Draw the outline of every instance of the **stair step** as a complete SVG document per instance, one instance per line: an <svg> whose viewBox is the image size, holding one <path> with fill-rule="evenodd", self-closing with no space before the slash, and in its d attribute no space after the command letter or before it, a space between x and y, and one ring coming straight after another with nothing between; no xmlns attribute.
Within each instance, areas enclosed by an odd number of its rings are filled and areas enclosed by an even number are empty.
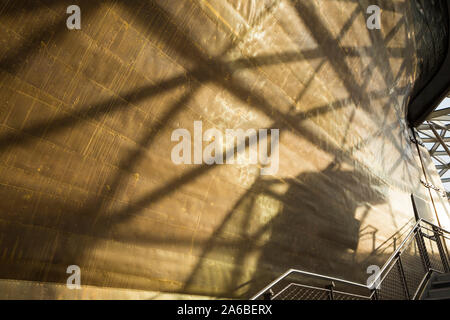
<svg viewBox="0 0 450 320"><path fill-rule="evenodd" d="M440 288L438 289L433 289L429 290L428 297L431 298L450 299L450 288Z"/></svg>
<svg viewBox="0 0 450 320"><path fill-rule="evenodd" d="M435 301L440 300L449 300L450 302L450 298L442 298L436 297L438 298L425 298L422 300L437 300Z"/></svg>
<svg viewBox="0 0 450 320"><path fill-rule="evenodd" d="M450 281L445 281L445 280L443 281L433 281L431 285L432 290L433 289L446 288L450 288Z"/></svg>
<svg viewBox="0 0 450 320"><path fill-rule="evenodd" d="M446 274L438 274L436 277L436 281L450 281L450 274L448 273Z"/></svg>

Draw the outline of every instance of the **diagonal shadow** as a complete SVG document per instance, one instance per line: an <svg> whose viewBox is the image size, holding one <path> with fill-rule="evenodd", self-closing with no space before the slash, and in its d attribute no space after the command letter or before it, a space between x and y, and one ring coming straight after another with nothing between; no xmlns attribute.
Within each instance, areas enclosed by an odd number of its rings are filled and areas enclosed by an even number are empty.
<svg viewBox="0 0 450 320"><path fill-rule="evenodd" d="M41 43L46 43L50 41L58 42L63 38L67 31L66 21L68 17L64 14L59 18L35 31L23 41L19 46L8 51L8 54L0 60L0 69L4 70L12 74L14 74L21 68L25 61L38 52L41 47ZM19 11L26 11L30 12L39 8L46 6L39 1L34 2L27 1L23 2L15 3L13 8L6 8L9 10L3 10L0 15L13 15ZM83 14L83 19L87 19L96 11L99 6L98 1L90 1L82 0ZM56 5L59 1L55 1L52 5ZM16 1L11 1L12 3Z"/></svg>
<svg viewBox="0 0 450 320"><path fill-rule="evenodd" d="M272 55L252 58L241 58L231 62L220 62L221 56L210 59L198 50L187 37L183 42L171 43L170 48L184 57L196 63L196 67L186 75L178 76L158 84L144 87L124 94L124 99L136 103L143 99L185 84L190 78L194 83L186 94L175 103L169 107L159 123L153 125L140 141L138 145L142 147L120 161L120 168L131 170L141 157L143 152L150 147L158 132L164 128L168 120L179 113L202 83L209 81L219 84L241 100L247 101L248 96L257 101L256 108L262 110L266 115L275 119L272 128L280 128L287 123L289 129L301 136L305 137L331 154L337 154L340 158L351 159L349 153L327 143L326 138L319 135L306 126L302 126L302 122L309 118L332 110L338 107L344 107L349 101L368 103L368 98L363 95L365 88L357 86L355 79L346 78L345 85L349 91L351 98L338 101L332 104L309 111L296 113L294 117L279 111L262 96L250 90L243 81L217 79L217 74L231 74L238 68L252 68L275 63ZM95 200L83 210L87 214L94 212L97 222L90 225L90 232L105 232L114 224L122 223L125 219L142 208L169 195L178 188L215 167L203 165L188 172L181 177L169 181L162 187L139 199L129 207L125 209L109 213L106 222L99 220L102 203ZM327 31L325 26L318 24L317 39L325 39L323 46L329 46L339 53L337 59L332 57L321 49L315 49L303 52L289 52L276 56L281 62L315 58L321 56L331 60L333 66L339 74L351 75L348 66L341 66L338 58L346 57ZM127 106L114 99L79 111L71 115L61 117L49 125L45 123L49 130L61 130L85 118L96 118L99 114L118 110ZM0 139L0 147L12 144L16 145L27 142L30 137L21 137L17 135L10 135ZM152 35L161 36L160 26L148 26L146 20L141 20L142 25L147 27ZM120 173L114 179L113 187L114 193L118 192L124 175ZM38 124L24 130L32 135L45 124ZM179 33L178 27L172 23L163 32ZM318 21L318 17L308 17L307 26ZM218 227L211 238L220 233L222 229ZM357 47L353 50L349 50L350 54L357 54ZM204 249L205 255L211 246L207 244ZM164 9L160 8L153 14L158 15ZM23 56L19 52L29 50L25 48L17 51L19 56ZM230 219L227 214L224 220L224 225ZM400 49L392 49L399 54L404 51ZM375 92L374 94L382 95L384 92ZM237 44L233 44L223 54ZM188 279L186 287L192 282ZM14 68L9 71L14 73ZM194 271L192 277L196 276ZM304 14L309 15L310 11ZM360 91L359 95L354 94Z"/></svg>

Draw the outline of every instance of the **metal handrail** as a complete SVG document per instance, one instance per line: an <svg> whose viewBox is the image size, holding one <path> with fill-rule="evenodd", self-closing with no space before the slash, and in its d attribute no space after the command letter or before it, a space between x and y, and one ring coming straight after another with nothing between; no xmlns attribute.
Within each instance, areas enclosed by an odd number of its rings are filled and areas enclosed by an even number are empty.
<svg viewBox="0 0 450 320"><path fill-rule="evenodd" d="M427 220L422 218L418 220L438 229L441 231L450 235L450 231L447 230L435 225Z"/></svg>
<svg viewBox="0 0 450 320"><path fill-rule="evenodd" d="M380 270L376 277L375 278L370 285L366 285L369 289L373 289L374 284L377 283L377 282L383 273L391 263L398 255L400 253L407 242L411 237L412 236L416 234L417 230L421 223L422 219L419 219L405 238L400 245L393 253L387 261Z"/></svg>
<svg viewBox="0 0 450 320"><path fill-rule="evenodd" d="M314 277L321 279L326 280L347 284L364 288L367 288L367 286L359 283L353 282L338 278L319 274L305 271L296 269L290 269L284 273L273 281L268 285L258 292L255 296L250 299L254 300L258 298L279 282L285 278L289 275L293 273L296 273Z"/></svg>
<svg viewBox="0 0 450 320"><path fill-rule="evenodd" d="M329 292L329 290L327 289L311 286L298 284L294 283L291 283L275 295L272 299L274 299L292 286L296 286L306 288L323 291L325 292ZM370 296L366 296L355 294L348 293L335 290L337 291L332 291L336 294L343 294L354 297L366 299L371 299L371 297Z"/></svg>
<svg viewBox="0 0 450 320"><path fill-rule="evenodd" d="M328 276L296 269L289 269L273 281L266 286L252 297L251 300L255 300L257 299L267 292L278 283L290 275L294 273L313 277L324 280L327 280L331 282L336 282L370 290L372 293L368 296L361 296L359 297L372 298L383 281L389 273L392 268L405 248L409 243L413 236L415 236L420 228L424 228L420 223L425 223L429 225L433 228L450 235L450 232L422 218L420 218L415 224L397 249L392 254L380 270L374 279L370 284L363 284L346 280L340 278ZM434 270L429 266L427 273ZM388 271L380 281L380 277L384 274L387 269ZM419 292L414 292L414 299ZM293 284L292 283L282 290L282 291ZM275 295L278 296L281 292L281 291ZM374 286L378 281L378 286ZM354 295L347 293L345 294ZM419 287L417 291L421 288Z"/></svg>

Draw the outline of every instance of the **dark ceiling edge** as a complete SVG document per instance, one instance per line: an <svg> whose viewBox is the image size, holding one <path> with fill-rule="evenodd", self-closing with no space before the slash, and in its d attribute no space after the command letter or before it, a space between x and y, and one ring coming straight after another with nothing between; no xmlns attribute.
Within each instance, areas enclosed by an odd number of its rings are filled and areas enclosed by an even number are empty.
<svg viewBox="0 0 450 320"><path fill-rule="evenodd" d="M433 77L413 100L409 102L408 111L408 121L411 127L416 127L422 123L427 117L440 103L447 95L450 87L450 27L449 29L447 54L440 68ZM450 25L450 6L447 2L447 8L449 20L448 19ZM414 113L409 111L414 110Z"/></svg>

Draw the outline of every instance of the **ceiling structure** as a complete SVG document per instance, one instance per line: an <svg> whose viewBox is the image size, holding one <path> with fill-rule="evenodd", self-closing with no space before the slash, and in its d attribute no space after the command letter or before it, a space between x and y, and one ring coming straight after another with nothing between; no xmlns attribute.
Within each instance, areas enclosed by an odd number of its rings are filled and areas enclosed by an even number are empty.
<svg viewBox="0 0 450 320"><path fill-rule="evenodd" d="M450 92L447 96L437 108L437 109L430 114L423 123L416 128L418 135L429 152L432 159L435 164L448 195L450 194Z"/></svg>

